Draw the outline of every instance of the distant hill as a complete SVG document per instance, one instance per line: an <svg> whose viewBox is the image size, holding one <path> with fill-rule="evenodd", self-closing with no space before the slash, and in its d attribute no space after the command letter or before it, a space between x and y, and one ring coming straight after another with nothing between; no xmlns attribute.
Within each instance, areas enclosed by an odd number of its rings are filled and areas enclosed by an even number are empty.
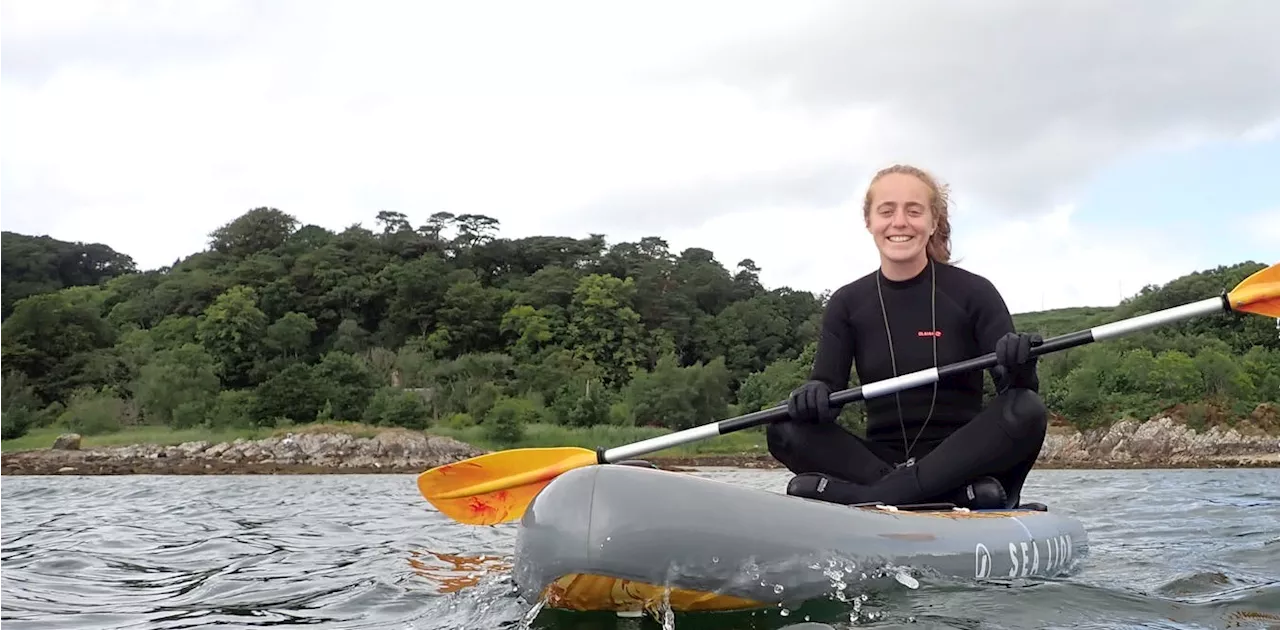
<svg viewBox="0 0 1280 630"><path fill-rule="evenodd" d="M1046 337L1055 336L1088 328L1115 319L1116 307L1069 307L1063 308L1014 314L1015 327L1020 330L1036 331Z"/></svg>
<svg viewBox="0 0 1280 630"><path fill-rule="evenodd" d="M1267 264L1250 261L1191 273L1161 285L1148 285L1113 307L1075 307L1014 314L1015 325L1021 330L1034 330L1046 336L1059 335L1190 303L1214 296L1231 289L1253 273L1264 268ZM1260 317L1231 315L1226 317L1201 317L1155 329L1156 334L1166 337L1181 335L1207 335L1225 342L1235 351L1244 353L1256 345L1276 349L1280 338L1275 321Z"/></svg>

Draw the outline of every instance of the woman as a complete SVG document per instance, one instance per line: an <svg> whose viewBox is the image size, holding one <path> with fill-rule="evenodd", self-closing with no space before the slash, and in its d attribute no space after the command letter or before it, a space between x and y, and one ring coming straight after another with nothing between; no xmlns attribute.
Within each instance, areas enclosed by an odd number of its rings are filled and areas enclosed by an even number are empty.
<svg viewBox="0 0 1280 630"><path fill-rule="evenodd" d="M811 379L792 393L787 403L791 420L772 424L767 431L770 453L796 475L788 485L788 494L846 504L877 502L900 505L943 501L975 508L1016 507L1022 486L1040 451L1047 429L1047 412L1039 395L1035 358L1029 356L1030 347L1041 342L1038 335L1017 334L1003 298L988 279L951 265L947 190L916 167L898 165L879 171L866 192L863 208L865 223L880 253L881 268L836 290L826 306ZM993 352L999 363L991 372L998 396L983 407L983 373L974 371L888 396L866 400L866 440L852 434L834 422L841 409L830 406L829 394L847 388L851 364L864 384Z"/></svg>

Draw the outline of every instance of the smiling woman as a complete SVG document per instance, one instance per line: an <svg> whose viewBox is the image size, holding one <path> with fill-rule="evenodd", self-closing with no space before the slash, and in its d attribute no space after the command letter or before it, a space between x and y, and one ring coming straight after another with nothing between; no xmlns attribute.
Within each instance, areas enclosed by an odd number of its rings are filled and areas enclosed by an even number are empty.
<svg viewBox="0 0 1280 630"><path fill-rule="evenodd" d="M950 231L948 190L922 169L907 165L895 165L879 171L869 186L864 201L863 210L867 228L873 237L881 256L881 270L887 279L898 281L913 277L922 272L929 258L941 263L950 263Z"/></svg>
<svg viewBox="0 0 1280 630"><path fill-rule="evenodd" d="M865 223L880 253L881 268L836 290L826 308L810 380L792 392L787 409L792 421L772 424L767 431L770 453L796 475L787 488L790 494L846 504L880 502L900 505L918 502L946 502L973 508L1001 508L1017 506L1024 480L1034 464L1046 434L1046 409L1038 393L1037 360L1029 355L1037 336L1015 333L1011 314L995 286L983 277L950 264L950 231L947 189L922 169L898 164L878 172L867 191L863 208ZM840 410L830 404L831 392L846 388L853 366L863 384L973 358L994 351L999 362L991 372L998 396L984 408L983 373L973 372L942 378L932 385L866 401L867 438L852 434L835 422Z"/></svg>

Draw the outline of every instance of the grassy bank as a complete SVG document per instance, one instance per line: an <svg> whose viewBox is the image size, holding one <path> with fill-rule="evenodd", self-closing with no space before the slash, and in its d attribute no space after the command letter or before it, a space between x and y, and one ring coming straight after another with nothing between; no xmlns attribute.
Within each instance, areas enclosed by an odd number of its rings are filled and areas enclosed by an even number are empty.
<svg viewBox="0 0 1280 630"><path fill-rule="evenodd" d="M110 433L82 436L82 448L151 444L169 445L195 441L230 442L240 438L254 440L289 433L339 432L362 436L371 436L384 429L359 423L332 423L280 428L238 429L207 429L199 428L179 430L161 426L137 426ZM498 444L484 437L480 425L464 429L436 428L428 429L427 434L447 436L481 448L495 450L524 447L576 446L593 449L598 446L612 447L666 434L669 430L646 427L630 427L601 425L585 428L575 428L546 424L525 425L523 439L514 444ZM661 451L661 455L750 454L765 452L764 433L758 430L746 430L693 444ZM32 429L22 437L0 442L2 452L48 448L60 434L67 432L65 428L43 427Z"/></svg>
<svg viewBox="0 0 1280 630"><path fill-rule="evenodd" d="M593 449L599 446L609 448L667 434L673 432L666 429L609 425L600 425L584 428L574 428L557 425L536 423L524 426L524 438L514 445L497 444L485 438L479 425L459 430L443 428L432 428L429 433L452 437L460 441L483 448L496 450L515 447L539 447L574 446ZM750 454L766 452L763 429L741 431L719 437L661 451L661 455L730 454Z"/></svg>
<svg viewBox="0 0 1280 630"><path fill-rule="evenodd" d="M82 436L81 448L123 446L138 444L157 444L166 445L205 440L212 442L229 442L239 438L254 440L267 437L274 433L275 429L230 429L216 430L199 428L179 430L161 426L136 426L109 433ZM0 449L4 452L49 448L58 436L68 432L65 428L51 427L34 428L21 437L0 442Z"/></svg>

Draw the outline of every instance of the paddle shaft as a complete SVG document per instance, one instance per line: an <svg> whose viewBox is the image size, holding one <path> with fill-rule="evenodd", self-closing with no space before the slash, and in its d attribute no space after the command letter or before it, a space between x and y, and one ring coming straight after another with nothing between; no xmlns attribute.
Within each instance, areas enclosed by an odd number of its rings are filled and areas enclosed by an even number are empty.
<svg viewBox="0 0 1280 630"><path fill-rule="evenodd" d="M1219 296L1051 338L1031 349L1031 356L1038 356L1136 332L1189 318L1233 310L1225 292ZM786 404L618 447L597 450L598 464L611 463L783 419L788 416ZM936 382L945 377L976 370L989 369L997 364L995 352L979 357L943 366L918 371L834 393L830 397L831 405L838 407L861 400L869 399Z"/></svg>

